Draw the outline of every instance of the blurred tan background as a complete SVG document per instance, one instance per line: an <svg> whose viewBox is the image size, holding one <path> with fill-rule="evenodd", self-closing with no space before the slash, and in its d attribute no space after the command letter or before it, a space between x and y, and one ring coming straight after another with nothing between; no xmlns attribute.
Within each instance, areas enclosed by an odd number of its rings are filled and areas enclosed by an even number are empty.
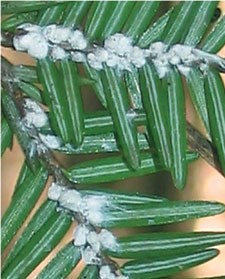
<svg viewBox="0 0 225 279"><path fill-rule="evenodd" d="M118 183L114 183L111 187L130 190L138 190L145 193L152 194L157 194L165 196L171 199L192 200L213 200L225 203L225 180L221 175L200 158L199 160L191 164L189 168L189 173L187 185L183 192L176 190L172 184L170 178L166 173L163 175L155 175L149 176L139 179L132 179ZM14 139L13 149L6 151L2 159L2 164L1 168L2 174L2 213L3 215L10 201L17 178L24 158L20 148L17 143L16 139ZM175 226L171 225L164 228L165 230L200 231L225 231L225 213L214 217L204 218L191 222L182 223ZM182 274L175 278L196 277L217 276L225 274L225 245L219 247L221 253L217 258L209 262ZM33 60L25 54L19 54L10 50L2 48L2 55L6 56L13 64L32 64ZM70 240L71 236L71 230L63 240L49 256L27 279L35 278L35 274L45 265L62 246ZM187 95L187 118L196 126L201 129L200 123ZM45 191L40 198L36 208L31 213L27 221L31 218L36 209L47 196ZM87 108L93 104L94 99L90 98L86 104ZM225 2L224 1L219 5L225 14ZM219 54L225 58L225 47ZM71 164L67 157L63 159L65 164ZM68 278L76 278L77 270ZM223 78L225 82L224 74Z"/></svg>

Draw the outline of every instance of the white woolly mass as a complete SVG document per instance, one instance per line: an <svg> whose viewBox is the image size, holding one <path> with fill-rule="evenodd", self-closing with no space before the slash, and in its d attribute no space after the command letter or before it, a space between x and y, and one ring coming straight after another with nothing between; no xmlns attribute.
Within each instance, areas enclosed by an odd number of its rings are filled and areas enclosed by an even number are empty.
<svg viewBox="0 0 225 279"><path fill-rule="evenodd" d="M82 224L75 229L73 234L74 238L74 245L82 248L86 245L90 246L97 255L100 251L101 247L103 247L112 250L110 251L114 251L118 248L118 244L116 240L116 239L111 232L105 229L103 229L98 233L94 231L89 229L86 225Z"/></svg>
<svg viewBox="0 0 225 279"><path fill-rule="evenodd" d="M84 223L78 225L73 232L74 246L78 247L81 253L83 261L87 264L101 265L102 260L101 257L101 248L109 249L113 251L117 251L118 245L116 239L111 232L105 229L100 230L100 232L96 232L90 224L95 225L101 225L103 218L104 210L109 204L107 197L103 195L82 195L76 190L72 189L68 189L54 182L53 182L49 188L48 193L48 198L58 202L60 207L58 208L60 209L64 208L83 215L86 219ZM109 279L120 278L113 273L107 268L100 268L101 272L100 278L105 278Z"/></svg>
<svg viewBox="0 0 225 279"><path fill-rule="evenodd" d="M89 211L100 211L109 204L107 197L103 195L89 195L84 197L84 201L87 205Z"/></svg>
<svg viewBox="0 0 225 279"><path fill-rule="evenodd" d="M82 50L86 48L87 46L87 41L84 36L82 32L78 30L74 30L76 31L71 32L70 37L69 35L68 41L71 45L71 47L75 50Z"/></svg>
<svg viewBox="0 0 225 279"><path fill-rule="evenodd" d="M42 33L45 39L53 43L59 44L59 43L67 41L70 35L71 35L71 31L69 28L63 27L53 24L45 27L43 27Z"/></svg>
<svg viewBox="0 0 225 279"><path fill-rule="evenodd" d="M198 60L198 57L193 54L193 47L178 44L173 46L168 49L168 46L164 44L161 42L156 42L151 45L149 49L150 50L149 55L153 58L152 60L155 66L157 71L160 78L164 77L168 71L171 65L176 66L177 66L178 70L184 75L188 74L190 70L190 66L196 61Z"/></svg>
<svg viewBox="0 0 225 279"><path fill-rule="evenodd" d="M185 76L187 76L188 75L190 71L190 67L186 66L185 66L181 64L182 65L178 65L177 67L180 72Z"/></svg>
<svg viewBox="0 0 225 279"><path fill-rule="evenodd" d="M27 51L27 44L24 44L21 42L23 37L21 36L14 36L13 41L14 48L19 51Z"/></svg>
<svg viewBox="0 0 225 279"><path fill-rule="evenodd" d="M133 48L131 53L129 53L129 58L130 62L136 66L138 68L139 68L145 65L146 61L145 56L145 51L140 48L136 46L134 47Z"/></svg>
<svg viewBox="0 0 225 279"><path fill-rule="evenodd" d="M51 56L54 61L59 60L61 60L67 58L69 55L63 48L56 45L55 44L51 50Z"/></svg>
<svg viewBox="0 0 225 279"><path fill-rule="evenodd" d="M108 204L108 199L104 196L90 196L90 195L82 197L78 191L70 189L65 189L61 194L58 199L59 205L64 208L72 211L77 213L81 213L87 220L90 223L94 225L100 225L103 220L103 216L104 208L106 208ZM45 135L41 135L41 139L42 141L42 137Z"/></svg>
<svg viewBox="0 0 225 279"><path fill-rule="evenodd" d="M14 36L13 42L15 49L21 51L26 51L32 56L39 59L44 59L48 54L49 50L53 60L58 60L66 58L69 54L66 55L64 50L59 48L55 48L57 44L64 43L69 43L72 49L77 50L84 50L87 46L87 41L84 37L83 33L81 31L77 30L72 31L70 28L64 27L54 24L47 26L41 27L27 23L19 26L18 28L28 32L28 33L24 35Z"/></svg>
<svg viewBox="0 0 225 279"><path fill-rule="evenodd" d="M101 267L99 273L100 279L114 279L116 278L115 274L112 273L110 267L107 265L105 265Z"/></svg>
<svg viewBox="0 0 225 279"><path fill-rule="evenodd" d="M178 44L173 46L172 46L169 51L172 55L172 56L179 57L182 62L188 66L190 64L197 60L197 58L193 53L193 47L189 46L186 46Z"/></svg>
<svg viewBox="0 0 225 279"><path fill-rule="evenodd" d="M62 143L59 137L57 137L53 135L46 135L39 133L39 136L41 140L48 148L52 149L56 149L60 147Z"/></svg>
<svg viewBox="0 0 225 279"><path fill-rule="evenodd" d="M103 63L107 63L107 62L110 58L110 53L109 55L108 51L103 48L97 47L94 51L94 52L89 53L87 56L87 60L89 64L91 67L97 69L95 70L99 70L103 69Z"/></svg>
<svg viewBox="0 0 225 279"><path fill-rule="evenodd" d="M28 32L27 34L20 36L15 36L13 40L13 43L16 50L22 51L26 51L32 56L36 58L41 59L45 58L48 54L48 44L47 42L39 32L35 32L31 31L33 32Z"/></svg>
<svg viewBox="0 0 225 279"><path fill-rule="evenodd" d="M31 45L28 49L28 53L29 55L34 57L38 59L42 59L46 58L46 57L48 54L48 47L47 42L43 41L44 40L40 40L36 42L36 44Z"/></svg>
<svg viewBox="0 0 225 279"><path fill-rule="evenodd" d="M118 60L117 68L122 71L125 70L130 71L131 69L131 64L127 58L123 57L119 57L119 62Z"/></svg>
<svg viewBox="0 0 225 279"><path fill-rule="evenodd" d="M60 206L72 211L77 212L78 212L79 204L82 200L81 196L79 192L75 190L68 189L65 191L63 191L58 200Z"/></svg>
<svg viewBox="0 0 225 279"><path fill-rule="evenodd" d="M107 61L109 56L109 55L108 51L103 48L99 47L97 47L95 51L95 56L97 56L99 61L102 63Z"/></svg>
<svg viewBox="0 0 225 279"><path fill-rule="evenodd" d="M74 241L74 245L77 246L84 246L86 244L87 240L87 236L89 232L89 230L86 225L82 224L78 225L76 229L75 229L73 233Z"/></svg>
<svg viewBox="0 0 225 279"><path fill-rule="evenodd" d="M99 226L102 223L103 219L103 214L104 210L107 206L108 205L108 201L106 197L104 196L86 196L88 197L84 197L83 204L86 204L86 212L83 212L87 219L91 224Z"/></svg>
<svg viewBox="0 0 225 279"><path fill-rule="evenodd" d="M103 247L111 250L114 251L117 249L118 245L118 244L114 235L109 231L105 229L102 229L98 236L100 242Z"/></svg>
<svg viewBox="0 0 225 279"><path fill-rule="evenodd" d="M128 279L128 277L127 276L119 275L115 275L111 270L110 266L106 265L105 265L101 266L101 267L99 271L99 275L100 279Z"/></svg>
<svg viewBox="0 0 225 279"><path fill-rule="evenodd" d="M82 259L83 259L86 264L90 264L99 265L101 261L101 260L98 256L96 252L89 246L86 248L81 250Z"/></svg>
<svg viewBox="0 0 225 279"><path fill-rule="evenodd" d="M159 77L159 78L163 78L165 76L169 69L169 65L167 61L168 60L158 59L154 59L153 62Z"/></svg>
<svg viewBox="0 0 225 279"><path fill-rule="evenodd" d="M65 188L58 184L54 182L50 185L50 186L48 190L48 198L54 201L58 201L60 196L65 189Z"/></svg>
<svg viewBox="0 0 225 279"><path fill-rule="evenodd" d="M87 241L88 243L96 253L99 253L101 245L99 241L99 236L95 231L91 231L87 236Z"/></svg>
<svg viewBox="0 0 225 279"><path fill-rule="evenodd" d="M119 56L113 53L108 53L108 58L106 62L106 65L110 67L117 67L117 65L119 65L120 60Z"/></svg>
<svg viewBox="0 0 225 279"><path fill-rule="evenodd" d="M86 55L83 53L76 51L75 52L71 52L71 59L76 62L86 62Z"/></svg>
<svg viewBox="0 0 225 279"><path fill-rule="evenodd" d="M150 55L153 59L164 53L166 53L168 47L167 46L167 45L162 42L154 42L156 43L152 43L149 48L148 55L149 57Z"/></svg>
<svg viewBox="0 0 225 279"><path fill-rule="evenodd" d="M124 56L125 54L130 52L132 49L132 42L130 38L120 33L117 33L113 35L108 37L105 41L104 44L104 48L108 51L116 54L120 56Z"/></svg>
<svg viewBox="0 0 225 279"><path fill-rule="evenodd" d="M38 41L41 35L35 32L30 32L25 35L21 36L15 36L13 41L14 45L17 50L28 50L29 47L36 42L36 40Z"/></svg>
<svg viewBox="0 0 225 279"><path fill-rule="evenodd" d="M168 71L169 67L169 62L167 54L167 45L161 42L156 42L152 44L151 44L149 48L149 56L152 57L152 60L158 74L160 78L163 78Z"/></svg>
<svg viewBox="0 0 225 279"><path fill-rule="evenodd" d="M38 128L42 127L48 122L48 118L46 114L42 108L34 101L30 99L25 99L23 106L26 113L24 118L23 119L24 122L27 127L31 127L34 126Z"/></svg>
<svg viewBox="0 0 225 279"><path fill-rule="evenodd" d="M64 59L68 57L76 62L88 62L91 67L97 70L102 70L105 63L109 67L117 68L120 71L131 71L132 66L139 68L143 67L147 62L152 61L160 78L164 77L172 66L176 66L180 72L184 75L188 74L192 65L198 62L199 68L204 71L208 68L208 63L217 64L224 68L225 64L224 60L216 56L194 48L189 46L178 44L171 47L162 42L155 42L150 45L148 49L142 49L138 46L134 46L131 39L123 34L119 33L114 34L105 39L102 48L96 45L89 51L87 50L88 42L83 33L79 30L73 30L70 28L54 24L42 27L28 23L17 27L28 32L27 34L14 37L13 41L15 49L22 51L26 51L32 56L39 59L44 59L49 53L54 61Z"/></svg>
<svg viewBox="0 0 225 279"><path fill-rule="evenodd" d="M101 61L99 61L98 57L93 53L89 53L87 56L87 60L90 66L95 69L98 70L99 70L103 69L103 66Z"/></svg>
<svg viewBox="0 0 225 279"><path fill-rule="evenodd" d="M88 221L92 224L98 226L100 226L103 220L103 216L102 212L89 212L89 214L87 216Z"/></svg>

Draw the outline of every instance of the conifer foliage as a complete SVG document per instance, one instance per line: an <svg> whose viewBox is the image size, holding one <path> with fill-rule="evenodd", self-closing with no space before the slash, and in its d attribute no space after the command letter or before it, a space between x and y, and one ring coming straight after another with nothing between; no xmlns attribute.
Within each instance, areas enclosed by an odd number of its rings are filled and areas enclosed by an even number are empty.
<svg viewBox="0 0 225 279"><path fill-rule="evenodd" d="M163 13L168 3L155 1L2 1L2 46L29 53L35 60L34 66L14 65L2 57L2 100L1 141L2 152L11 147L14 134L24 153L24 159L11 201L2 219L2 252L6 249L26 220L46 186L47 179L52 180L45 200L19 234L9 251L3 264L2 279L24 279L50 254L72 225L75 229L68 242L42 269L36 278L69 278L69 274L83 261L85 266L77 278L123 279L164 278L205 262L217 256L218 252L213 246L225 243L225 232L152 232L129 234L119 238L110 228L125 228L146 227L174 223L219 214L225 211L225 205L218 202L202 201L171 201L165 198L104 188L94 188L93 185L118 181L164 171L170 172L176 188L183 189L186 183L188 164L201 156L221 173L225 175L225 93L224 86L220 73L225 73L225 60L216 54L225 44L225 16L218 15L217 1L182 1ZM200 133L187 122L185 114L185 87L206 131L206 137ZM56 152L74 157L90 154L93 158L66 168L55 157ZM87 86L95 95L102 108L90 113L85 110L84 90ZM125 263L119 265L116 259L126 259Z"/></svg>

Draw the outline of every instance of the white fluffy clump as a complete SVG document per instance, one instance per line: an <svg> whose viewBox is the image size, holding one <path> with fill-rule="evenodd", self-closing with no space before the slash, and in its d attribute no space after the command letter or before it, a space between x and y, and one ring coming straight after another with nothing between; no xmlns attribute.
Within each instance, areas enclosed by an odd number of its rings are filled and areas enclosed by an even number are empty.
<svg viewBox="0 0 225 279"><path fill-rule="evenodd" d="M168 53L169 55L170 53L171 57L175 57L179 58L182 62L182 63L188 65L192 65L190 64L197 60L197 58L193 53L193 47L189 46L186 46L178 44L171 47Z"/></svg>
<svg viewBox="0 0 225 279"><path fill-rule="evenodd" d="M34 101L30 99L25 99L23 106L26 113L24 118L23 119L24 122L27 127L31 127L33 126L39 128L44 126L48 122L48 118L46 114L42 108Z"/></svg>
<svg viewBox="0 0 225 279"><path fill-rule="evenodd" d="M59 59L61 60L67 58L69 55L63 48L56 45L54 45L51 50L51 56L54 61L58 60Z"/></svg>
<svg viewBox="0 0 225 279"><path fill-rule="evenodd" d="M104 69L103 68L103 67L102 63L95 54L96 53L89 53L87 56L87 60L90 66L95 69L98 70Z"/></svg>
<svg viewBox="0 0 225 279"><path fill-rule="evenodd" d="M97 70L103 70L104 64L109 67L116 68L120 71L131 71L132 67L141 68L148 62L153 62L160 78L164 77L172 66L176 66L183 75L187 75L193 65L197 63L200 69L205 71L210 63L218 65L225 69L225 63L223 59L215 55L209 54L189 46L178 44L171 47L161 42L155 42L150 45L148 49L143 49L132 44L132 39L123 34L117 33L112 35L105 39L102 47L95 45L89 51L88 46L88 42L82 31L69 28L54 24L42 27L28 23L25 23L17 28L22 29L28 33L24 35L19 35L14 37L14 46L17 50L26 51L32 56L39 59L43 59L49 54L54 61L69 58L76 62L88 62L91 67Z"/></svg>
<svg viewBox="0 0 225 279"><path fill-rule="evenodd" d="M13 42L15 49L21 51L26 51L32 56L38 59L44 59L48 54L48 44L47 40L43 37L39 31L37 32L35 32L31 31L33 32L28 32L27 34L14 37Z"/></svg>
<svg viewBox="0 0 225 279"><path fill-rule="evenodd" d="M105 40L104 44L104 48L108 51L116 54L120 56L124 56L126 54L131 52L132 50L132 42L130 38L120 33L116 33L116 34L110 36Z"/></svg>
<svg viewBox="0 0 225 279"><path fill-rule="evenodd" d="M62 42L66 42L69 38L72 32L71 32L70 28L60 26L53 24L42 28L42 33L45 39L53 43L58 44Z"/></svg>
<svg viewBox="0 0 225 279"><path fill-rule="evenodd" d="M170 64L175 65L177 66L179 71L184 75L186 75L189 73L190 69L190 67L192 64L193 63L199 59L193 54L193 47L192 47L178 44L171 47L168 53L168 59Z"/></svg>
<svg viewBox="0 0 225 279"><path fill-rule="evenodd" d="M84 224L81 224L74 230L73 234L74 240L74 245L79 247L81 246L85 246L87 242L87 236L89 232L89 231L88 227Z"/></svg>
<svg viewBox="0 0 225 279"><path fill-rule="evenodd" d="M84 196L79 206L79 212L83 214L90 223L94 225L101 225L101 224L103 220L103 216L104 210L107 206L108 205L108 201L106 197L104 196L97 196L91 195L93 196Z"/></svg>
<svg viewBox="0 0 225 279"><path fill-rule="evenodd" d="M82 256L82 260L87 264L97 265L101 267L99 273L100 279L128 279L123 276L118 276L114 274L111 270L109 266L101 266L103 262L102 261L101 250L108 249L115 252L118 248L118 244L115 236L109 231L105 229L101 229L100 231L95 231L92 225L101 225L102 217L104 213L104 209L108 206L108 201L107 197L100 195L81 195L77 190L71 189L67 189L62 185L58 184L60 183L53 182L49 188L48 193L48 198L55 201L59 202L59 210L64 208L76 213L80 213L85 218L84 222L78 225L73 232L74 245L80 250Z"/></svg>
<svg viewBox="0 0 225 279"><path fill-rule="evenodd" d="M76 62L86 62L86 56L85 54L78 51L75 51L70 53L71 57L72 60Z"/></svg>
<svg viewBox="0 0 225 279"><path fill-rule="evenodd" d="M129 58L130 62L136 66L138 68L142 67L146 63L145 54L144 50L136 46L134 47L133 48L131 53L129 53Z"/></svg>
<svg viewBox="0 0 225 279"><path fill-rule="evenodd" d="M99 275L100 279L128 279L128 277L127 276L119 275L115 275L111 270L110 266L106 265L105 265L101 266L101 267L99 271Z"/></svg>
<svg viewBox="0 0 225 279"><path fill-rule="evenodd" d="M98 234L94 231L90 231L87 236L87 243L91 246L92 250L96 252L97 253L99 253L101 245L100 241L99 240Z"/></svg>
<svg viewBox="0 0 225 279"><path fill-rule="evenodd" d="M163 78L167 72L169 68L169 63L167 55L167 46L161 42L156 42L150 45L148 54L151 58L153 63L156 68L158 74L160 78Z"/></svg>
<svg viewBox="0 0 225 279"><path fill-rule="evenodd" d="M167 45L161 42L157 42L150 45L148 54L150 59L152 59L157 71L160 78L163 78L166 74L171 66L177 66L178 70L184 75L186 75L189 73L191 65L200 59L193 52L193 47L179 44L173 46L169 48Z"/></svg>
<svg viewBox="0 0 225 279"><path fill-rule="evenodd" d="M48 190L48 198L54 201L57 201L62 193L65 189L66 188L54 182L50 185L50 186Z"/></svg>
<svg viewBox="0 0 225 279"><path fill-rule="evenodd" d="M76 50L82 50L86 48L87 46L87 41L84 36L82 32L78 30L74 30L76 31L71 32L70 37L69 35L68 41L72 48Z"/></svg>
<svg viewBox="0 0 225 279"><path fill-rule="evenodd" d="M60 207L58 208L64 208L76 213L80 213L85 219L86 225L82 224L78 225L73 234L74 238L74 245L81 248L82 251L87 246L92 248L86 251L85 256L87 259L87 254L95 255L94 259L98 258L98 254L101 249L108 249L112 251L116 251L119 245L114 235L109 231L105 229L100 230L98 233L89 228L90 225L101 226L102 222L104 219L105 210L108 206L108 199L104 196L96 195L86 195L82 196L77 190L67 189L55 183L53 183L49 189L48 194L48 198L58 202Z"/></svg>
<svg viewBox="0 0 225 279"><path fill-rule="evenodd" d="M99 234L98 236L99 240L99 241L104 248L114 251L117 250L118 246L118 244L114 235L109 231L105 229L102 229Z"/></svg>
<svg viewBox="0 0 225 279"><path fill-rule="evenodd" d="M120 57L117 55L113 53L108 53L108 58L106 62L106 65L110 67L117 67L119 65L120 61Z"/></svg>
<svg viewBox="0 0 225 279"><path fill-rule="evenodd" d="M162 42L154 42L156 43L152 43L146 53L147 56L151 56L152 59L157 58L163 54L167 52L167 45L166 45Z"/></svg>
<svg viewBox="0 0 225 279"><path fill-rule="evenodd" d="M97 69L97 70L101 70L103 67L103 63L108 63L106 62L110 59L110 55L109 53L106 49L99 47L98 47L94 50L95 51L88 54L87 57L88 62L91 67Z"/></svg>
<svg viewBox="0 0 225 279"><path fill-rule="evenodd" d="M87 205L87 206L90 211L95 210L99 211L104 207L108 205L108 200L106 196L102 195L86 195L88 196L84 196L84 201Z"/></svg>
<svg viewBox="0 0 225 279"><path fill-rule="evenodd" d="M74 245L77 246L84 246L87 244L97 253L100 251L100 247L114 251L118 250L118 244L114 235L109 231L105 229L103 229L98 233L94 232L96 231L91 231L86 225L82 224L78 225L74 231L73 236L74 234Z"/></svg>
<svg viewBox="0 0 225 279"><path fill-rule="evenodd" d="M109 52L105 49L100 47L96 49L95 54L98 58L98 60L102 63L106 62L107 61L109 57Z"/></svg>
<svg viewBox="0 0 225 279"><path fill-rule="evenodd" d="M81 250L81 253L83 261L87 264L100 265L101 261L100 257L99 257L93 249L89 246L87 247L86 248Z"/></svg>
<svg viewBox="0 0 225 279"><path fill-rule="evenodd" d="M113 273L111 271L110 267L107 265L105 265L101 267L99 273L100 279L115 279L116 277L117 276Z"/></svg>
<svg viewBox="0 0 225 279"><path fill-rule="evenodd" d="M57 200L60 206L66 209L73 211L73 212L82 214L85 217L88 222L94 225L100 226L104 218L103 219L104 210L108 205L108 201L106 197L104 196L93 196L95 195L81 196L81 195L77 190L69 189L65 189L64 192L63 190ZM41 135L41 141L43 136L45 135Z"/></svg>
<svg viewBox="0 0 225 279"><path fill-rule="evenodd" d="M22 35L18 35L14 37L13 42L15 49L21 51L26 51L32 56L38 59L42 59L46 58L49 53L53 60L59 60L67 58L70 53L61 48L61 44L67 44L69 49L78 50L84 50L87 46L87 41L84 37L83 33L78 30L71 30L71 28L65 27L59 26L61 25L51 24L52 25L42 27L28 23L19 26L18 29L21 29L27 32L26 34Z"/></svg>
<svg viewBox="0 0 225 279"><path fill-rule="evenodd" d="M110 232L105 229L103 229L99 232L94 231L91 227L86 224L79 224L75 229L73 233L74 241L74 245L80 249L83 261L87 264L94 264L101 265L101 254L100 256L101 249L110 249L114 251L118 248L118 245L116 239L111 232ZM116 277L106 277L107 279L112 278L118 278ZM113 273L112 275L109 276L113 276ZM111 270L110 273L111 275Z"/></svg>
<svg viewBox="0 0 225 279"><path fill-rule="evenodd" d="M39 137L44 144L49 148L52 149L56 149L60 147L62 143L59 137L52 135L46 135L39 133Z"/></svg>
<svg viewBox="0 0 225 279"><path fill-rule="evenodd" d="M144 51L140 48L132 45L132 40L121 33L117 33L111 36L110 36L105 40L104 44L104 48L96 47L93 52L87 55L87 58L89 65L97 70L101 70L103 67L103 63L110 67L115 67L121 70L126 70L130 71L132 63L135 67L140 68L146 63Z"/></svg>
<svg viewBox="0 0 225 279"><path fill-rule="evenodd" d="M79 212L79 205L82 201L82 198L79 192L75 190L70 189L66 189L66 190L62 192L62 193L59 197L58 201L60 206L67 209L75 212Z"/></svg>

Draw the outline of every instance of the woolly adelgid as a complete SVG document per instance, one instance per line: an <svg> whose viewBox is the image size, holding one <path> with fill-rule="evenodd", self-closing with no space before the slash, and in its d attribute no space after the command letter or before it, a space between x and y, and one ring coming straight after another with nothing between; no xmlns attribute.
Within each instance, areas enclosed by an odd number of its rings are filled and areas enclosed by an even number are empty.
<svg viewBox="0 0 225 279"><path fill-rule="evenodd" d="M224 87L219 73L224 71L224 59L215 53L223 46L224 18L216 20L214 30L210 24L217 2L182 2L158 18L159 2L73 2L41 1L12 3L3 3L3 13L11 15L2 21L2 43L19 51L27 52L35 60L32 68L26 65L14 66L3 58L2 98L4 138L3 152L10 145L12 134L16 136L26 156L12 203L3 220L3 249L7 246L34 206L49 176L52 180L45 201L34 215L9 254L3 267L3 278L26 278L36 265L44 259L60 240L72 222L73 232L69 232L70 242L62 248L40 273L39 278L66 278L81 260L86 266L80 276L98 278L161 278L176 272L178 266L184 269L198 264L216 256L217 250L207 248L224 243L224 233L150 233L119 236L112 228L139 227L172 223L220 213L224 211L222 203L197 201L173 202L161 197L142 195L140 186L137 193L131 194L113 190L109 191L102 187L95 189L93 185L100 183L110 183L162 171L170 172L176 188L182 189L185 185L188 164L202 156L220 172L224 172L224 113ZM209 141L185 120L184 81L185 81L196 110L199 114L207 131ZM87 112L83 102L83 90L85 86L94 92L101 104L102 111ZM85 162L77 162L69 167L60 163L56 158L57 152L71 156L84 155ZM127 263L118 265L114 258L129 259ZM85 154L97 155L102 156L89 159Z"/></svg>

